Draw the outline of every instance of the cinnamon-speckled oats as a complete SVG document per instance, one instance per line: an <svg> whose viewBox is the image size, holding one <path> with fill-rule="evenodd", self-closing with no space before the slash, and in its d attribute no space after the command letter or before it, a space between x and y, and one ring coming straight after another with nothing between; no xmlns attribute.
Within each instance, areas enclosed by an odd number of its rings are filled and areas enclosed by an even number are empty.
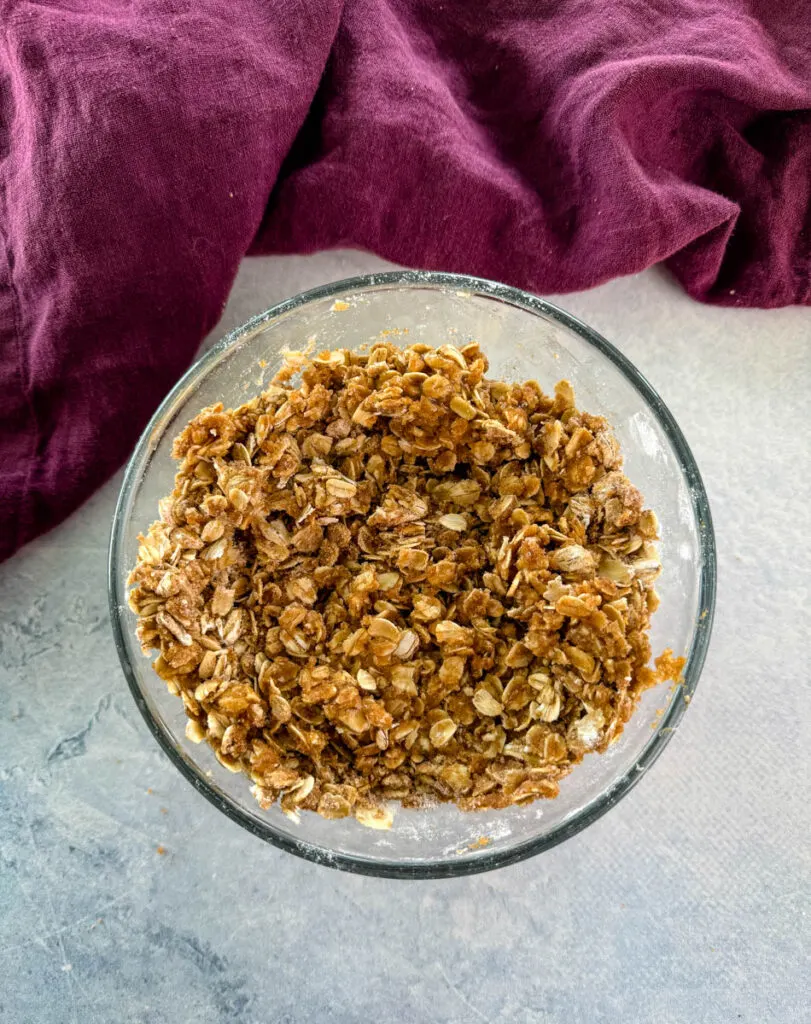
<svg viewBox="0 0 811 1024"><path fill-rule="evenodd" d="M388 799L413 807L429 800L455 801L463 809L496 808L557 795L559 782L588 751L603 751L618 737L645 688L680 673L683 662L666 651L651 670L648 630L655 597L657 519L622 472L619 446L606 420L577 410L571 384L561 380L550 397L533 381L515 385L486 379L487 362L478 345L401 348L383 341L368 352L291 353L269 389L235 411L212 405L190 422L173 444L180 467L173 493L160 503L160 518L142 540L130 598L144 652L159 651L154 668L187 708L189 740L209 742L225 767L248 774L263 808L279 799L283 811L313 810L330 819L352 815L373 828L389 826Z"/></svg>

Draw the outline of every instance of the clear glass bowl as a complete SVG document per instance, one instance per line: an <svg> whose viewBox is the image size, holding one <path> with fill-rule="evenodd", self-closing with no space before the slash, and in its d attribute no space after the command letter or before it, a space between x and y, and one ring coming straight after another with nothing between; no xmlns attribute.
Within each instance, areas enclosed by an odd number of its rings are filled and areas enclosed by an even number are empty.
<svg viewBox="0 0 811 1024"><path fill-rule="evenodd" d="M496 283L457 275L406 271L368 275L317 288L277 305L228 335L186 373L162 404L141 437L127 468L113 523L109 570L111 617L121 663L133 695L153 735L180 772L218 809L256 836L307 859L354 872L408 878L453 876L493 869L536 854L576 834L607 811L640 779L669 741L696 686L706 654L713 615L716 575L715 545L707 497L695 463L679 427L653 388L619 351L582 322L550 304L521 291ZM217 401L235 407L260 391L279 366L281 348L302 348L313 338L318 349L353 347L372 340L384 329L409 330L405 340L435 345L479 340L490 361L492 378L537 379L547 391L564 376L573 382L579 407L609 419L622 445L626 471L660 519L663 572L656 586L662 599L651 634L654 652L669 647L688 658L681 687L649 690L621 738L605 755L590 755L562 782L559 798L493 812L463 813L450 804L423 810L397 810L391 831L372 831L352 819L326 820L305 812L297 825L275 807L264 813L250 795L248 778L223 769L205 743L195 747L183 735L186 721L181 701L170 695L134 639L135 618L127 606L127 576L137 557L137 537L157 517L158 499L171 491L176 466L170 456L172 437L202 408ZM339 297L349 306L337 312L332 306Z"/></svg>

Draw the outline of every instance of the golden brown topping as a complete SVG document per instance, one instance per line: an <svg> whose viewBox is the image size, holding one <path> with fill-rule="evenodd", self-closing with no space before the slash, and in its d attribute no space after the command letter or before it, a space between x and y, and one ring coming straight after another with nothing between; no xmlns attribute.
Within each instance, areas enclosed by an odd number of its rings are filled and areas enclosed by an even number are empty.
<svg viewBox="0 0 811 1024"><path fill-rule="evenodd" d="M576 410L572 385L562 380L548 397L535 382L514 384L486 379L487 361L477 345L399 348L382 339L369 352L292 353L267 391L233 411L218 405L202 411L176 439L173 451L180 464L174 492L160 503L161 518L142 539L129 595L144 652L158 651L154 669L186 706L188 740L209 742L224 767L247 774L262 808L277 802L291 818L306 809L333 819L351 815L372 828L390 827L386 799L413 807L427 800L455 800L463 809L496 808L555 796L559 782L589 750L603 751L620 734L644 689L680 673L684 661L667 652L650 669L647 633L655 596L657 519L622 472L619 447L606 421Z"/></svg>

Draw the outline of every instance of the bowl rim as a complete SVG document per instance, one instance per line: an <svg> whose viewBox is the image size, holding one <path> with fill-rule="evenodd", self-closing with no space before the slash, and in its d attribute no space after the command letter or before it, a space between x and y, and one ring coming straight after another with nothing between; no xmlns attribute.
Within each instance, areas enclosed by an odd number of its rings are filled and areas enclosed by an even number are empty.
<svg viewBox="0 0 811 1024"><path fill-rule="evenodd" d="M194 788L227 817L266 842L309 861L360 874L403 879L422 879L466 876L513 864L556 846L597 821L639 782L663 751L675 731L696 688L706 658L714 617L717 571L715 539L708 498L695 459L673 415L647 379L617 348L584 322L554 304L512 286L464 274L413 270L395 270L351 277L306 290L263 311L230 332L191 365L165 397L140 436L127 465L115 509L111 531L108 564L108 598L113 635L121 666L134 700L149 729L167 757ZM151 714L127 651L118 589L124 545L124 509L139 480L137 466L163 433L178 398L215 365L230 347L263 325L312 302L384 286L463 291L494 299L557 322L580 337L613 363L653 413L672 446L687 483L698 531L700 554L699 607L685 666L679 699L672 699L633 766L599 795L543 836L530 838L503 852L496 850L454 860L415 862L386 861L338 852L276 831L273 824L261 825L207 780L202 769L190 763Z"/></svg>

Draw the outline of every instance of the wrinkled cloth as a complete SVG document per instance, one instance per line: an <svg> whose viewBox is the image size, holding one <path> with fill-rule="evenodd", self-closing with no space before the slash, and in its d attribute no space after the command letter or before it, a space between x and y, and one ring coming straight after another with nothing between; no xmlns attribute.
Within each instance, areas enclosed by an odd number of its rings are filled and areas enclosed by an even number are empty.
<svg viewBox="0 0 811 1024"><path fill-rule="evenodd" d="M220 316L241 259L247 253L309 252L330 247L363 247L401 264L474 273L543 293L582 289L663 261L693 297L708 302L767 307L811 301L811 18L805 0L523 0L305 0L297 5L264 0L0 0L0 558L65 517L122 463L149 416Z"/></svg>

